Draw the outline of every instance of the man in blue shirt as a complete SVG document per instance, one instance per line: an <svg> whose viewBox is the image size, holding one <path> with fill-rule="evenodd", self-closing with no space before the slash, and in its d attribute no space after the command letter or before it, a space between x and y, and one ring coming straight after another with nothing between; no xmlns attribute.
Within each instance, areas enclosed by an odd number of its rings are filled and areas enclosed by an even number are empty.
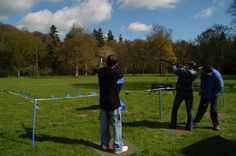
<svg viewBox="0 0 236 156"><path fill-rule="evenodd" d="M186 129L191 131L193 128L193 116L192 109L193 99L192 86L192 82L196 79L197 75L196 71L194 70L195 66L195 64L196 63L193 62L189 63L189 67L181 67L177 68L175 64L172 68L172 72L179 77L178 78L176 85L176 94L172 109L171 122L170 127L172 128L176 128L177 120L177 115L180 104L185 100L187 115L187 120Z"/></svg>
<svg viewBox="0 0 236 156"><path fill-rule="evenodd" d="M200 90L201 99L200 102L198 109L198 111L194 120L194 123L199 123L206 111L210 102L211 105L210 114L214 130L220 130L219 126L218 115L218 111L217 107L218 103L218 96L221 91L223 91L224 87L223 80L221 74L215 69L208 65L206 65L202 67Z"/></svg>

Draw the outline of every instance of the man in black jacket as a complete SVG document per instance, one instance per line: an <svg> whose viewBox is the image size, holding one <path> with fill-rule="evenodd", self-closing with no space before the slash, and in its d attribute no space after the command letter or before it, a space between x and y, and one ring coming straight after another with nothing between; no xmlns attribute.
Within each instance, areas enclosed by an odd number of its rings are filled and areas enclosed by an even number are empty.
<svg viewBox="0 0 236 156"><path fill-rule="evenodd" d="M195 64L194 62L190 62L188 67L177 67L176 65L172 66L172 72L179 77L178 78L176 85L176 93L177 91L175 98L172 108L171 121L170 127L172 128L176 128L177 126L177 115L180 105L184 100L185 102L187 115L187 119L186 130L187 130L191 131L193 128L193 111L192 113L193 97L192 84L194 80L195 80L197 76L197 72L194 70L195 66Z"/></svg>
<svg viewBox="0 0 236 156"><path fill-rule="evenodd" d="M122 79L123 75L120 71L117 65L117 59L116 55L111 55L107 57L107 61L106 62L107 66L105 67L102 59L101 57L101 61L98 72L98 78L100 90L100 96L99 100L100 104L100 118L101 140L101 145L103 150L105 150L109 147L110 137L111 139L109 127L110 120L112 125L114 133L114 138L113 147L114 153L118 154L124 152L128 150L128 146L123 146L122 135L122 126L120 102L118 88L117 82L121 77Z"/></svg>

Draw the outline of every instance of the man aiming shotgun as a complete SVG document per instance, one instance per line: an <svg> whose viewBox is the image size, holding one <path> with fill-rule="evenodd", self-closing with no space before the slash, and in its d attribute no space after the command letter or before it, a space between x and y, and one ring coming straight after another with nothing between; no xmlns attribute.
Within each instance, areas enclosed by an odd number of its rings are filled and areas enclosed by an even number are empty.
<svg viewBox="0 0 236 156"><path fill-rule="evenodd" d="M179 77L178 78L176 85L176 94L175 99L173 104L172 109L171 119L170 128L176 128L177 126L177 115L180 104L184 101L185 101L187 115L187 119L186 130L187 130L191 131L193 128L193 114L192 110L193 98L192 84L194 80L195 80L197 76L197 72L194 70L196 65L194 62L190 62L188 65L188 67L178 67L175 65L172 66L172 72Z"/></svg>

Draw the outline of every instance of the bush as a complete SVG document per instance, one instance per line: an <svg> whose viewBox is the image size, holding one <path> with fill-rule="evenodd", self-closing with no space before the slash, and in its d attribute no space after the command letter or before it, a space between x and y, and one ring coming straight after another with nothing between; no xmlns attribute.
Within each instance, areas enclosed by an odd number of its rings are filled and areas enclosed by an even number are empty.
<svg viewBox="0 0 236 156"><path fill-rule="evenodd" d="M0 77L7 77L8 75L8 74L7 70L3 69L0 69Z"/></svg>

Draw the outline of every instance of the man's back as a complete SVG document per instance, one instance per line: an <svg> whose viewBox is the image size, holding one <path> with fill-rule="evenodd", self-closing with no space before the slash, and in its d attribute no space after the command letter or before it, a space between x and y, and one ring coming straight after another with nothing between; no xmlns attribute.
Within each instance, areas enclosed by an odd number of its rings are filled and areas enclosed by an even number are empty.
<svg viewBox="0 0 236 156"><path fill-rule="evenodd" d="M178 77L177 84L176 82L176 87L177 91L192 91L192 82L196 79L197 75L196 71L195 71L191 68L183 68L185 67L177 68L175 65L172 69L173 73L177 75Z"/></svg>
<svg viewBox="0 0 236 156"><path fill-rule="evenodd" d="M223 90L224 86L223 80L221 75L215 68L214 70L213 68L212 73L206 74L207 73L202 73L201 76L201 87L202 91L207 98L209 98L213 96L215 96L219 94L219 92Z"/></svg>
<svg viewBox="0 0 236 156"><path fill-rule="evenodd" d="M100 68L98 72L98 78L100 90L100 107L105 110L112 110L117 109L120 105L119 95L118 93L117 86L117 82L122 76L121 72L116 68L106 67L108 68Z"/></svg>

